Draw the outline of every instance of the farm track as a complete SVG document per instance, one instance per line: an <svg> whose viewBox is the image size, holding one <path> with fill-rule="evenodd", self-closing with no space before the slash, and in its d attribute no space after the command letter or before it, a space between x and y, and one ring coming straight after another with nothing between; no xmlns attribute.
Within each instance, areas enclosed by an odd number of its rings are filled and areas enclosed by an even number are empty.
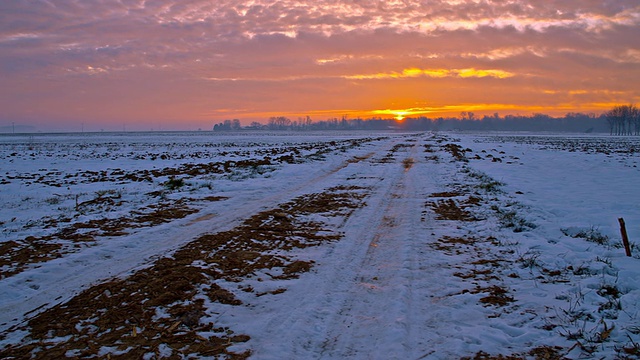
<svg viewBox="0 0 640 360"><path fill-rule="evenodd" d="M420 190L434 186L429 179L415 179L411 166L426 166L420 159L419 144L414 144L398 155L398 160L410 160L402 164L411 164L400 168L396 166L393 180L384 191L382 206L372 215L378 225L373 231L350 235L364 238L369 241L366 252L362 258L358 259L354 278L349 279L351 290L341 304L341 310L334 315L335 318L328 321L331 325L323 343L321 354L334 358L343 358L358 356L366 358L377 357L390 357L410 353L416 339L411 319L418 303L413 288L416 284L415 277L419 276L416 257L420 243L417 238L421 236L419 209L421 205ZM373 333L370 329L383 329ZM388 344L389 340L394 346L384 345Z"/></svg>
<svg viewBox="0 0 640 360"><path fill-rule="evenodd" d="M327 249L318 259L332 259L333 267L323 267L321 260L317 265L317 274L306 278L305 283L295 290L300 299L295 309L259 309L266 315L256 315L260 322L257 326L263 326L273 333L297 334L274 343L266 339L256 339L255 351L257 358L272 358L273 354L286 353L295 358L313 358L318 356L337 357L353 355L353 350L360 356L368 357L361 349L351 348L362 344L358 338L358 331L366 331L373 326L378 326L388 319L379 318L376 322L367 324L356 321L368 315L355 313L362 307L354 307L354 302L365 302L373 300L370 291L376 287L372 282L388 282L403 286L392 277L382 278L380 264L396 261L396 268L386 267L387 275L403 266L401 257L406 256L408 252L398 253L395 245L390 249L380 250L390 245L385 242L397 220L392 213L396 201L403 196L403 180L405 171L401 161L412 156L405 149L415 149L416 145L410 142L405 142L383 153L379 152L365 160L349 167L342 176L349 183L366 184L369 193L367 207L357 210L341 227L346 240ZM377 167L374 177L358 177L357 174L369 174L366 168ZM366 348L370 349L376 343L370 339L361 339L367 343ZM374 304L369 304L372 311L381 310ZM393 327L393 321L386 325Z"/></svg>

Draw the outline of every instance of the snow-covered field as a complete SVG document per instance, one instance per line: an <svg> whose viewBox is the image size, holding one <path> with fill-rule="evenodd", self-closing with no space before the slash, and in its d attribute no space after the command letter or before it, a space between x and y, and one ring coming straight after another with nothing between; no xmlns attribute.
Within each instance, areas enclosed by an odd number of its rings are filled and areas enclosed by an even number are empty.
<svg viewBox="0 0 640 360"><path fill-rule="evenodd" d="M5 135L0 138L0 358L114 358L391 359L521 359L640 358L640 203L640 139L607 136L443 133L224 133L184 133ZM634 256L625 256L618 219L624 217Z"/></svg>

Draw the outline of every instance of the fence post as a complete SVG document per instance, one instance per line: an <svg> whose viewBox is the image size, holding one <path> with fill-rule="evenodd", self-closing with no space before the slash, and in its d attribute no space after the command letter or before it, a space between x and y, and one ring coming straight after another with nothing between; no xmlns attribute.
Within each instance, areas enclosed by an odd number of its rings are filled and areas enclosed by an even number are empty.
<svg viewBox="0 0 640 360"><path fill-rule="evenodd" d="M623 218L619 218L618 220L620 224L620 229L625 250L627 256L630 257L632 256L629 241L626 230L625 223Z"/></svg>

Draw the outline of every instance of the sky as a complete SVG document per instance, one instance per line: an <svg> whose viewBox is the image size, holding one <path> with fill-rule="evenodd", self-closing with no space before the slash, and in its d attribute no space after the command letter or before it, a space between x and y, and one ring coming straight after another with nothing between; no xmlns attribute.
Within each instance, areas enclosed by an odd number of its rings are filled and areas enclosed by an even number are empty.
<svg viewBox="0 0 640 360"><path fill-rule="evenodd" d="M475 0L393 1L187 0L1 0L0 5L0 126L29 125L42 129L123 130L180 130L207 129L226 119L240 119L244 126L253 121L264 122L271 116L307 117L317 120L346 116L350 118L425 116L457 116L464 110L482 114L545 114L562 115L568 112L601 113L618 104L640 103L640 2L636 0Z"/></svg>

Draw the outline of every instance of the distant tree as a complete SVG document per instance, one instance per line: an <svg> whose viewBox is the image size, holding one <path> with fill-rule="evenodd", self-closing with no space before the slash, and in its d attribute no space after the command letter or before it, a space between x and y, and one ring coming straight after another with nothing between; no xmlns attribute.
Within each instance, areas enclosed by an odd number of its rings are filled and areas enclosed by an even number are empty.
<svg viewBox="0 0 640 360"><path fill-rule="evenodd" d="M227 119L220 123L214 125L213 130L214 131L223 131L240 130L241 128L240 123L238 119L229 120Z"/></svg>
<svg viewBox="0 0 640 360"><path fill-rule="evenodd" d="M631 104L630 104L626 106L626 110L624 114L624 118L626 130L626 134L629 135L633 135L634 131L633 132L635 125L634 127L635 114L636 114L638 110L635 105Z"/></svg>
<svg viewBox="0 0 640 360"><path fill-rule="evenodd" d="M640 109L633 104L628 105L629 109L629 113L627 118L627 122L629 129L629 135L633 134L634 135L640 135Z"/></svg>
<svg viewBox="0 0 640 360"><path fill-rule="evenodd" d="M261 123L254 121L252 122L251 122L249 126L245 127L247 128L245 129L258 130L263 128L263 125Z"/></svg>
<svg viewBox="0 0 640 360"><path fill-rule="evenodd" d="M635 134L636 136L640 135L640 108L639 110L636 106L633 113L633 118Z"/></svg>
<svg viewBox="0 0 640 360"><path fill-rule="evenodd" d="M640 135L640 114L635 106L623 105L601 115L571 112L559 117L553 117L540 113L536 113L529 115L507 115L502 117L497 113L490 115L479 116L471 112L462 112L459 117L448 117L430 118L426 117L408 118L399 123L394 119L373 118L363 119L359 118L350 119L346 116L313 122L309 116L299 117L294 122L283 116L269 118L266 125L255 122L245 128L255 129L310 131L345 130L377 130L400 129L409 131L446 130L489 131L493 130L508 131L542 131L565 132L609 132L613 134L627 134L632 131ZM233 120L230 125L225 122L213 126L216 131L223 131L229 126L233 126ZM629 125L628 114L632 115L631 126Z"/></svg>
<svg viewBox="0 0 640 360"><path fill-rule="evenodd" d="M340 122L339 128L342 129L347 129L349 126L348 119L347 115L343 115Z"/></svg>
<svg viewBox="0 0 640 360"><path fill-rule="evenodd" d="M270 130L285 130L290 127L292 121L288 118L283 116L278 116L280 117L270 117L267 125Z"/></svg>
<svg viewBox="0 0 640 360"><path fill-rule="evenodd" d="M616 124L616 116L614 112L614 110L611 110L606 113L606 117L605 118L607 122L610 131L610 135L613 135Z"/></svg>
<svg viewBox="0 0 640 360"><path fill-rule="evenodd" d="M462 120L474 120L475 118L475 114L472 112L470 112L464 111L460 113L460 116Z"/></svg>
<svg viewBox="0 0 640 360"><path fill-rule="evenodd" d="M640 135L640 110L633 104L628 105L616 105L613 109L606 113L606 120L609 126L611 135L615 134L618 135Z"/></svg>

